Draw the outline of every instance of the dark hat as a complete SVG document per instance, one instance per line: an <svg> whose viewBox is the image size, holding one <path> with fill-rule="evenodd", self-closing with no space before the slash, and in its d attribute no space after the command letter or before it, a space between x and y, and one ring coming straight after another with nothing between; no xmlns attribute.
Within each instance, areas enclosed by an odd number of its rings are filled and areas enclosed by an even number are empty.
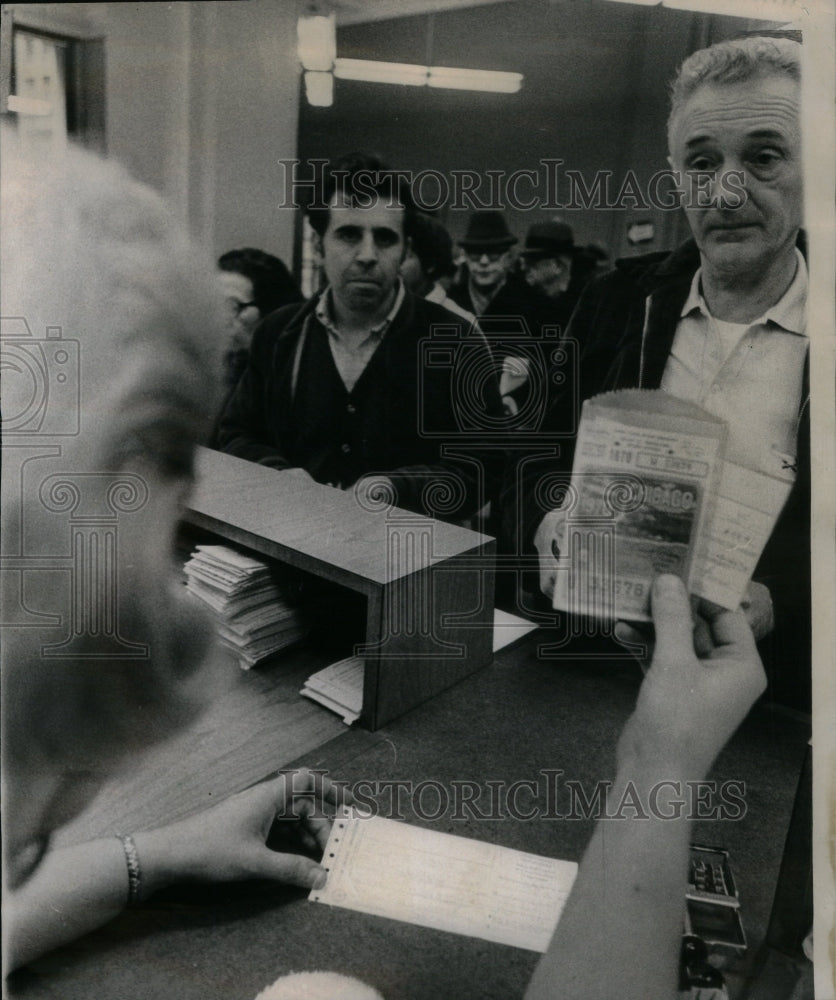
<svg viewBox="0 0 836 1000"><path fill-rule="evenodd" d="M573 254L576 250L573 231L568 224L558 221L547 221L534 224L530 227L526 236L524 249L519 254L525 258L546 258L562 254Z"/></svg>
<svg viewBox="0 0 836 1000"><path fill-rule="evenodd" d="M477 210L470 215L465 236L457 242L466 250L501 250L506 249L518 242L518 238L513 235L508 228L504 215L499 211Z"/></svg>

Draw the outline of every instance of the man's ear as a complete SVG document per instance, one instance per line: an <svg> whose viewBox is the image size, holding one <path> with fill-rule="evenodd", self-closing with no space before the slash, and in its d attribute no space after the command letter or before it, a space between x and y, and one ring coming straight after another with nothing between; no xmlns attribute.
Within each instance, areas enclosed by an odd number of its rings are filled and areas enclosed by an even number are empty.
<svg viewBox="0 0 836 1000"><path fill-rule="evenodd" d="M312 247L314 254L318 257L320 261L324 258L324 254L322 236L314 230L312 238Z"/></svg>

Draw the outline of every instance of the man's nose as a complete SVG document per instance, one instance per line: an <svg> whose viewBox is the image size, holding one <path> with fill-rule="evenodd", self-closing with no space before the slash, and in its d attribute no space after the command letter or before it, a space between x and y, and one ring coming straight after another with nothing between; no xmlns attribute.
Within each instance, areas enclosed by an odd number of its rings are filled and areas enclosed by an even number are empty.
<svg viewBox="0 0 836 1000"><path fill-rule="evenodd" d="M746 174L742 164L734 162L727 162L721 169L717 170L712 179L710 195L712 205L718 209L727 210L735 210L741 208L746 200L747 194L746 190L747 184Z"/></svg>
<svg viewBox="0 0 836 1000"><path fill-rule="evenodd" d="M368 232L363 234L358 246L356 257L357 260L366 263L373 263L377 261L378 257L378 248L372 233Z"/></svg>

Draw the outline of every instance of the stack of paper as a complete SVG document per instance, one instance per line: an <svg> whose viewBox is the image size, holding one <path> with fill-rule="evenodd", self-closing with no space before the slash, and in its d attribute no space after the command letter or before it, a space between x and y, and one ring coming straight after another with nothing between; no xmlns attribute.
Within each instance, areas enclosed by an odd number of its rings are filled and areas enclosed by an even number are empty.
<svg viewBox="0 0 836 1000"><path fill-rule="evenodd" d="M315 673L308 678L300 693L308 697L342 716L344 722L349 725L358 720L362 709L364 674L364 661L361 657L352 656L337 662Z"/></svg>
<svg viewBox="0 0 836 1000"><path fill-rule="evenodd" d="M308 677L300 693L340 715L349 726L360 717L363 701L364 673L364 660L360 657L352 656L334 663ZM536 623L494 608L493 627L493 652L519 639L537 627Z"/></svg>
<svg viewBox="0 0 836 1000"><path fill-rule="evenodd" d="M222 643L237 655L242 668L248 669L261 660L287 647L303 636L307 630L299 605L290 600L288 593L280 587L266 564L223 545L198 545L184 568L187 579L187 589L212 609L216 617L218 633Z"/></svg>

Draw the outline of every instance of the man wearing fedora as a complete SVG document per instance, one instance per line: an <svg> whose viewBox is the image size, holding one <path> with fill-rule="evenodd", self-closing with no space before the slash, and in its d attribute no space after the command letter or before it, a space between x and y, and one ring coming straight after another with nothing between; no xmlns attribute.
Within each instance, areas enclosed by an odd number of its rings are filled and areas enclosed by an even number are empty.
<svg viewBox="0 0 836 1000"><path fill-rule="evenodd" d="M514 259L510 249L519 241L510 231L504 215L500 211L476 210L470 216L465 236L457 242L465 251L466 268L462 280L451 287L449 296L460 306L478 317L489 315L513 315L519 312L521 304L525 301L525 287L512 274Z"/></svg>
<svg viewBox="0 0 836 1000"><path fill-rule="evenodd" d="M556 325L565 330L569 320L576 297L572 292L573 264L579 249L575 244L573 230L567 223L556 220L534 223L527 232L524 249L520 252L525 279L530 288L530 306L538 326L545 324Z"/></svg>
<svg viewBox="0 0 836 1000"><path fill-rule="evenodd" d="M516 414L521 403L531 393L530 368L519 349L522 343L540 334L540 319L532 303L533 291L517 268L511 249L519 240L510 231L504 215L500 211L476 210L470 216L465 236L458 241L467 256L464 277L450 288L449 295L459 306L475 314L491 346L500 379L500 389L506 413Z"/></svg>

